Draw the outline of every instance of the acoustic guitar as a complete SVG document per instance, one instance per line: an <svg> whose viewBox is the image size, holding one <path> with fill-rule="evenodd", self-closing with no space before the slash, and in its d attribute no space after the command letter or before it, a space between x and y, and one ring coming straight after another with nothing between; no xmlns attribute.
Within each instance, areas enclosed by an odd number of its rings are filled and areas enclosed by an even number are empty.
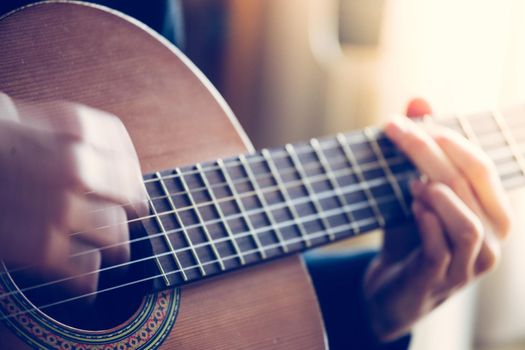
<svg viewBox="0 0 525 350"><path fill-rule="evenodd" d="M410 219L410 197L407 184L418 172L378 129L374 128L256 152L221 96L182 53L148 28L129 17L103 7L73 2L43 2L14 11L0 19L0 91L27 101L72 100L119 115L131 135L140 158L151 211L132 225L130 241L132 256L129 263L102 267L95 305L85 306L81 299L89 295L66 296L53 292L66 280L36 281L27 278L24 269L0 265L0 349L21 349L322 349L327 347L321 315L309 276L297 252L374 230L397 225ZM495 112L449 118L445 123L481 145L495 162L508 190L525 184L525 164L522 157L525 128L522 108L503 113ZM126 273L114 273L126 268Z"/></svg>

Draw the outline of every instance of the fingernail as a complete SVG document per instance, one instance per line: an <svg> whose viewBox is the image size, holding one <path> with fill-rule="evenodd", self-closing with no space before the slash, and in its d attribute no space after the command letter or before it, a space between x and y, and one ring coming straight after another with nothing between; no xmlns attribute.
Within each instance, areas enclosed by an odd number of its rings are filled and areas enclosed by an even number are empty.
<svg viewBox="0 0 525 350"><path fill-rule="evenodd" d="M385 127L385 131L386 135L394 141L400 140L405 134L406 132L406 121L402 119L406 117L395 117L393 120L388 123Z"/></svg>
<svg viewBox="0 0 525 350"><path fill-rule="evenodd" d="M425 186L423 182L419 179L414 179L416 180L412 180L410 184L410 190L413 197L418 197L422 192Z"/></svg>

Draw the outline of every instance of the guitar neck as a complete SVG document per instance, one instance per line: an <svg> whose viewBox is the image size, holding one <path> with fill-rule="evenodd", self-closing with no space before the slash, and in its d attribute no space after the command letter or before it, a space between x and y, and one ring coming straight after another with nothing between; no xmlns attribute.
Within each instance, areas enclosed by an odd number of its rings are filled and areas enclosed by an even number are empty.
<svg viewBox="0 0 525 350"><path fill-rule="evenodd" d="M162 288L181 285L250 265L326 244L333 241L400 224L410 218L410 203L409 182L419 174L406 157L398 151L379 129L368 129L268 150L149 174L144 177L153 215L143 221L151 241ZM525 164L523 160L523 145L518 131L522 128L525 136L525 123L520 121L521 110L504 115L498 112L451 118L441 123L459 132L482 147L496 164L504 185L509 189L525 184Z"/></svg>

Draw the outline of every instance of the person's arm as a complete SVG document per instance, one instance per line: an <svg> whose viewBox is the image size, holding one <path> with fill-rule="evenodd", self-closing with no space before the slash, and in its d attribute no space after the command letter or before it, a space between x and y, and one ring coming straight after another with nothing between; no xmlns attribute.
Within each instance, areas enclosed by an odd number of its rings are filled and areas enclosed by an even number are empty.
<svg viewBox="0 0 525 350"><path fill-rule="evenodd" d="M0 95L0 258L12 266L34 266L38 273L47 276L70 277L97 270L103 261L116 263L126 261L129 257L127 213L146 213L145 191L141 176L138 159L130 138L123 125L116 116L78 104L61 102L38 104L29 104L13 100L4 94ZM98 274L84 274L82 278L69 279L68 287L80 293L88 293L96 290ZM90 249L90 254L80 254L75 259L69 256ZM101 250L96 248L113 244L113 248Z"/></svg>

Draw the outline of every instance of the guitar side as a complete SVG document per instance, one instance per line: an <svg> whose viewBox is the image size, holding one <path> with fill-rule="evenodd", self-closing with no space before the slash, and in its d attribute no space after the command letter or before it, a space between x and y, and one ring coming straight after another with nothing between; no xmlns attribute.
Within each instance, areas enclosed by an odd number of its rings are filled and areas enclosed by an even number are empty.
<svg viewBox="0 0 525 350"><path fill-rule="evenodd" d="M0 20L0 90L16 98L32 101L63 99L75 101L114 113L122 119L133 139L145 173L180 165L243 153L250 149L250 145L225 103L198 71L175 49L145 28L116 13L111 13L98 7L61 2L39 4L14 13ZM310 279L299 257L291 257L286 259L229 274L182 288L180 306L174 327L161 345L162 349L230 349L235 348L258 349L321 349L326 347L321 315ZM0 348L22 349L30 347L4 325L0 325Z"/></svg>

